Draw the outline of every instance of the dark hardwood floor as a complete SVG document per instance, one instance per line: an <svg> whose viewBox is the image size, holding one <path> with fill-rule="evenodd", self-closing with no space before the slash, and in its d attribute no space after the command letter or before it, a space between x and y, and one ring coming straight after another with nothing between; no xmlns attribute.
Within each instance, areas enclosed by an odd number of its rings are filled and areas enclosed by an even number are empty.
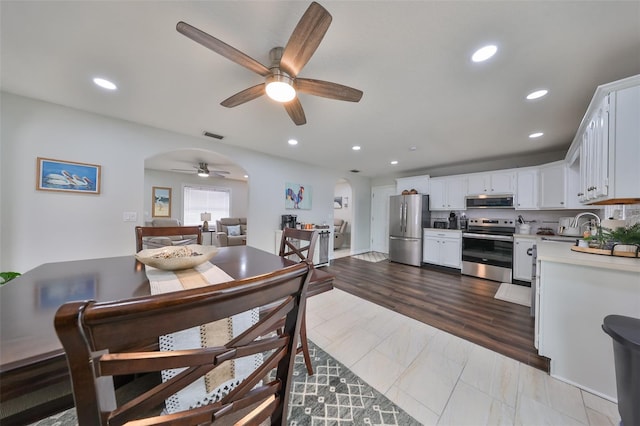
<svg viewBox="0 0 640 426"><path fill-rule="evenodd" d="M374 263L349 257L334 259L326 270L336 275L334 286L342 290L455 335L544 371L549 372L549 360L538 355L534 345L534 320L528 307L493 299L499 283L442 270L425 267L420 268L387 261Z"/></svg>

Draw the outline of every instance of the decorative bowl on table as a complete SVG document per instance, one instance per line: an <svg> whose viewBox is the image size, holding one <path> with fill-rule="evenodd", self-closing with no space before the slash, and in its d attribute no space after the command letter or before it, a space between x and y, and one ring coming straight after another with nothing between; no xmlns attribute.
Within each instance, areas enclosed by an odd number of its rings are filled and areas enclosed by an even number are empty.
<svg viewBox="0 0 640 426"><path fill-rule="evenodd" d="M135 255L137 260L146 265L163 270L172 271L193 268L211 259L218 251L217 247L213 246L205 246L195 244L191 245L173 246L168 246L160 248L142 250Z"/></svg>

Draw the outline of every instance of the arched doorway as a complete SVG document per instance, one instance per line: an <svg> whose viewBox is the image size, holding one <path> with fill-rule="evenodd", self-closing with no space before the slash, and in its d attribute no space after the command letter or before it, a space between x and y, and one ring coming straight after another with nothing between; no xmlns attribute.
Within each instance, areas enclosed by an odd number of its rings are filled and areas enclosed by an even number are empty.
<svg viewBox="0 0 640 426"><path fill-rule="evenodd" d="M228 206L225 206L225 217L246 217L248 212L248 177L245 170L224 156L212 151L196 149L185 149L162 153L145 159L144 184L144 191L145 195L143 219L146 224L154 219L154 212L152 204L152 194L155 187L168 188L171 194L170 205L170 218L177 219L184 225L201 225L200 210L186 199L188 193L195 193L208 190L228 193ZM203 235L204 243L215 244L213 234ZM200 173L203 163L208 171L208 175ZM210 230L214 233L215 219L209 223ZM193 208L197 210L194 215Z"/></svg>

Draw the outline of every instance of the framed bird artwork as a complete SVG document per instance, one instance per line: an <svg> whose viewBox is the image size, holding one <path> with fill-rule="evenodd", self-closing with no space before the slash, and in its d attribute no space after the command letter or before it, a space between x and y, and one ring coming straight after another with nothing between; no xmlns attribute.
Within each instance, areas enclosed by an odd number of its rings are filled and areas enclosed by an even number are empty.
<svg viewBox="0 0 640 426"><path fill-rule="evenodd" d="M285 209L293 209L310 210L312 206L312 191L310 186L301 184L291 183L285 183Z"/></svg>

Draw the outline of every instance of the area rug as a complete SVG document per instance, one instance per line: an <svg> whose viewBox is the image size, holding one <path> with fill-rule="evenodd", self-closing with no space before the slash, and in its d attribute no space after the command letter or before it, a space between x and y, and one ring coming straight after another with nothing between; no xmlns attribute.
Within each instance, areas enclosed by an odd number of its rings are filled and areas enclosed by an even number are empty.
<svg viewBox="0 0 640 426"><path fill-rule="evenodd" d="M529 307L531 306L531 288L529 287L507 283L501 283L501 284L494 297L494 298L517 304L523 305Z"/></svg>
<svg viewBox="0 0 640 426"><path fill-rule="evenodd" d="M372 262L379 262L385 260L388 258L386 254L377 252L369 252L361 254L352 256L353 258L367 261Z"/></svg>
<svg viewBox="0 0 640 426"><path fill-rule="evenodd" d="M288 426L340 425L393 425L404 426L421 425L418 422L332 357L309 341L309 349L314 371L314 376L308 376L302 355L296 356L293 377L293 384L289 403ZM77 426L75 409L71 409L33 424L32 426Z"/></svg>

